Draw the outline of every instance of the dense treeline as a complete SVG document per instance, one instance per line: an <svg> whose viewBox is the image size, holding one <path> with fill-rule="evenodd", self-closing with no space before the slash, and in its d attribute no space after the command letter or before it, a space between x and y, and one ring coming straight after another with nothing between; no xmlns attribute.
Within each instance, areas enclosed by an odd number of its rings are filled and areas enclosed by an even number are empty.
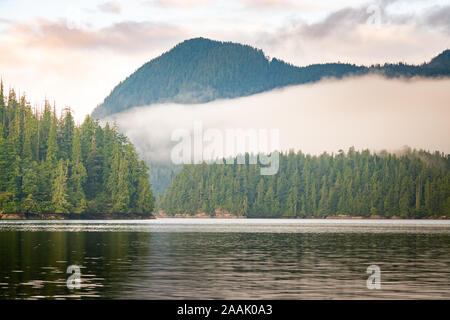
<svg viewBox="0 0 450 320"><path fill-rule="evenodd" d="M369 73L375 73L390 77L409 77L420 76L427 77L450 76L450 50L445 51L430 61L421 65L393 64L377 65L368 67L345 63L334 63L318 64L302 67L297 67L275 58L271 59L265 56L264 51L249 46L236 43L215 41L202 38L196 38L182 42L169 51L145 64L116 86L100 106L96 108L92 114L93 118L101 118L137 106L168 102L183 103L202 103L223 98L232 98L246 96L289 85L301 84L318 81L327 77L341 78L345 76L362 75Z"/></svg>
<svg viewBox="0 0 450 320"><path fill-rule="evenodd" d="M102 213L149 215L153 211L154 201L148 180L148 168L143 161L139 160L133 145L121 134L107 124L103 128L88 115L81 126L76 126L70 110L65 110L64 114L58 118L54 109L46 101L43 112L37 112L32 108L23 96L18 99L14 90L10 90L8 97L4 96L2 83L0 89L0 213L24 213L29 215L43 213L69 214L89 214Z"/></svg>
<svg viewBox="0 0 450 320"><path fill-rule="evenodd" d="M326 153L319 156L313 156L291 152L280 155L280 168L278 174L271 176L261 176L259 165L232 165L215 164L185 165L182 171L176 176L159 205L159 209L169 214L193 214L202 212L214 215L217 209L250 217L304 217L308 216L319 217L338 215L364 216L377 215L384 217L398 216L405 217L433 217L450 215L450 156L438 153L431 154L424 151L408 151L401 155L387 153L373 154L368 151L357 152L352 147L347 153L341 152L332 156Z"/></svg>

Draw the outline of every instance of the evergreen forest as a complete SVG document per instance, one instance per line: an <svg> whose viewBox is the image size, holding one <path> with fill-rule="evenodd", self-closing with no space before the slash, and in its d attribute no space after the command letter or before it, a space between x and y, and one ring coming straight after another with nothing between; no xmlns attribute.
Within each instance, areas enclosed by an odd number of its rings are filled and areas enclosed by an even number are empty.
<svg viewBox="0 0 450 320"><path fill-rule="evenodd" d="M89 215L94 214L112 214L140 216L150 216L154 206L154 201L149 182L149 168L139 157L133 145L113 127L107 124L103 127L88 115L81 125L76 125L70 109L66 109L61 116L57 116L55 109L46 101L43 110L39 111L31 107L24 95L19 97L12 88L6 96L1 82L0 93L0 213L22 213L30 216L44 213Z"/></svg>
<svg viewBox="0 0 450 320"><path fill-rule="evenodd" d="M332 155L324 153L319 156L306 155L301 152L280 153L280 165L278 173L274 175L260 175L260 164L249 164L249 154L246 155L246 164L204 164L185 165L182 171L176 176L159 204L159 209L169 214L187 214L206 213L214 216L217 210L248 217L324 217L342 215L370 217L368 216L415 218L450 216L450 156L439 153L411 150L398 154L383 152L376 154L366 150L360 152L351 147L346 153L342 152Z"/></svg>

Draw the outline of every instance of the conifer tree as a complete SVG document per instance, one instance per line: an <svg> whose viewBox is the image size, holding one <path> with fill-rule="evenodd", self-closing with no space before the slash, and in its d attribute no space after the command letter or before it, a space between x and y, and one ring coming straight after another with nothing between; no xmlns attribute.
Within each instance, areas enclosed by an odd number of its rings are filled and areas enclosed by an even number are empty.
<svg viewBox="0 0 450 320"><path fill-rule="evenodd" d="M64 160L60 159L57 165L56 170L53 178L52 185L52 199L53 211L56 213L69 213L70 205L68 201L67 186L67 165Z"/></svg>

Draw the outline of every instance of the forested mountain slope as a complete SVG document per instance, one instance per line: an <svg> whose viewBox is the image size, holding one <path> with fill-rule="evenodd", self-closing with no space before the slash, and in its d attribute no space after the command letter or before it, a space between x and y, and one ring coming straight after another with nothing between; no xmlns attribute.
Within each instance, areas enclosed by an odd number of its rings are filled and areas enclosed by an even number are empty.
<svg viewBox="0 0 450 320"><path fill-rule="evenodd" d="M203 38L196 38L182 42L169 51L146 63L114 88L110 94L104 99L103 103L96 107L92 114L93 118L101 118L138 106L169 102L187 104L208 102L216 99L246 96L285 86L313 82L328 77L341 78L345 76L366 74L371 72L381 74L387 77L409 77L420 76L427 77L450 76L450 50L445 51L427 63L417 66L400 63L380 65L368 67L345 63L334 63L318 64L302 67L297 67L275 58L271 59L265 56L262 50L236 43L215 41Z"/></svg>

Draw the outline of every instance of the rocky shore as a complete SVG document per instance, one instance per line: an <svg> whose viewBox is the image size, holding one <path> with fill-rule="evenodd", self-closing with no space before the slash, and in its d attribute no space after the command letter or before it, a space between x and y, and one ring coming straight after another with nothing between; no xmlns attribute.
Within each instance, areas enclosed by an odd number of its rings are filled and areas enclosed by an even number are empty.
<svg viewBox="0 0 450 320"><path fill-rule="evenodd" d="M0 213L0 220L136 220L155 219L155 216L151 215L147 216L143 216L135 214L121 214L117 213L95 214L57 214L53 213L43 214L30 214L28 215L23 213L5 214Z"/></svg>
<svg viewBox="0 0 450 320"><path fill-rule="evenodd" d="M245 219L248 217L233 214L227 211L216 210L214 215L210 215L205 213L185 214L180 214L170 215L163 211L158 211L160 212L155 213L155 217L158 218L204 218L210 219L208 218L229 219Z"/></svg>

